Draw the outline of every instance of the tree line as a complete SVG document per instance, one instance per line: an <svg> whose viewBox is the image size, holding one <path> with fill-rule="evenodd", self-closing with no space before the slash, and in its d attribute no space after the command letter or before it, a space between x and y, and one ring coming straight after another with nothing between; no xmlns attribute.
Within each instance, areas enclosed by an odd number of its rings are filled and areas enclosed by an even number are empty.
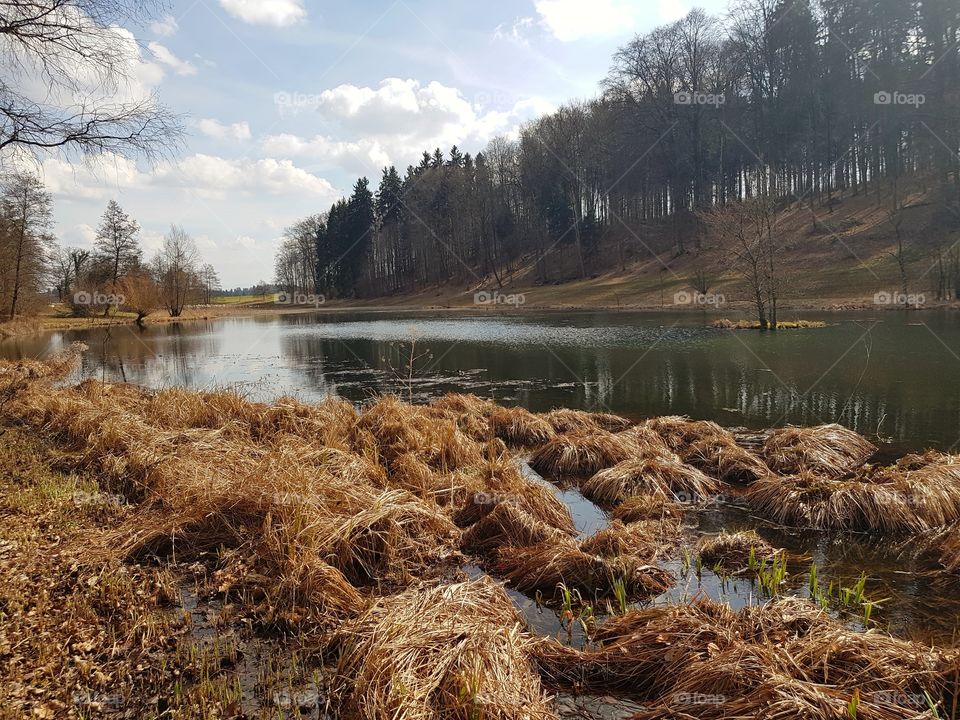
<svg viewBox="0 0 960 720"><path fill-rule="evenodd" d="M350 197L288 228L276 260L276 283L285 290L348 297L396 293L446 283L506 285L518 268L532 269L538 283L572 279L615 264L624 266L633 253L674 249L676 253L695 252L716 208L748 206L749 222L763 224L766 215L788 205L832 207L837 193L867 194L884 207L894 223L903 209L902 179L920 175L931 178L947 207L960 206L960 93L960 6L953 0L740 0L722 20L696 9L680 20L634 38L616 52L597 99L572 102L523 126L516 138L497 137L474 156L457 147L429 152L402 173L395 167L385 168L375 191L366 177L358 180ZM769 258L754 258L756 267L770 266Z"/></svg>
<svg viewBox="0 0 960 720"><path fill-rule="evenodd" d="M180 316L188 304L209 303L212 295L219 290L220 283L214 266L203 262L194 240L180 226L173 226L164 238L161 248L150 260L145 260L140 241L140 225L113 200L108 203L98 226L92 249L60 246L53 234L52 198L40 179L30 172L18 171L6 175L0 181L0 305L9 320L36 310L38 305L51 299L51 293L76 316L100 314L106 316L121 310L135 314L137 323L161 307L172 317Z"/></svg>

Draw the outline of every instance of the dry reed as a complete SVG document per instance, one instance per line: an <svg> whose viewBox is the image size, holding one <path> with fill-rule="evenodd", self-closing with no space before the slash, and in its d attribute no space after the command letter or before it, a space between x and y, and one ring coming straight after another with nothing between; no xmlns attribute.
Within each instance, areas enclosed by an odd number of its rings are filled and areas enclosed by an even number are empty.
<svg viewBox="0 0 960 720"><path fill-rule="evenodd" d="M805 428L786 428L773 431L763 446L763 456L769 467L781 474L790 475L808 471L831 477L841 477L853 471L867 461L877 451L877 447L858 434L840 425L831 424Z"/></svg>
<svg viewBox="0 0 960 720"><path fill-rule="evenodd" d="M656 455L642 458L625 460L612 467L599 471L581 485L580 489L584 496L602 506L610 507L636 496L650 496L692 504L703 502L720 492L722 485L690 465L683 464L676 456Z"/></svg>
<svg viewBox="0 0 960 720"><path fill-rule="evenodd" d="M554 428L544 419L522 408L499 408L489 415L489 428L495 436L502 439L510 446L531 448L543 445L555 436Z"/></svg>
<svg viewBox="0 0 960 720"><path fill-rule="evenodd" d="M612 519L627 523L639 522L646 520L653 520L681 518L683 513L680 505L673 501L661 496L639 495L628 498L614 508L612 512Z"/></svg>
<svg viewBox="0 0 960 720"><path fill-rule="evenodd" d="M556 409L542 416L554 429L558 433L581 432L587 433L597 430L603 430L616 433L627 429L632 425L631 421L618 416L606 413L598 413L569 409Z"/></svg>
<svg viewBox="0 0 960 720"><path fill-rule="evenodd" d="M617 464L630 457L632 446L628 441L612 433L596 430L589 433L575 432L558 435L533 453L529 461L530 467L543 477L552 479L566 477L584 477L592 475L600 470Z"/></svg>
<svg viewBox="0 0 960 720"><path fill-rule="evenodd" d="M583 552L606 558L616 558L622 556L630 556L651 565L660 557L677 548L682 537L680 523L675 520L666 519L662 520L647 520L626 524L616 519L607 527L582 541L579 546Z"/></svg>
<svg viewBox="0 0 960 720"><path fill-rule="evenodd" d="M382 599L360 618L344 625L334 639L340 653L333 688L341 716L378 720L477 720L545 720L556 718L528 656L533 642L523 631L523 621L501 588L487 578L476 582L413 588L401 594Z"/></svg>

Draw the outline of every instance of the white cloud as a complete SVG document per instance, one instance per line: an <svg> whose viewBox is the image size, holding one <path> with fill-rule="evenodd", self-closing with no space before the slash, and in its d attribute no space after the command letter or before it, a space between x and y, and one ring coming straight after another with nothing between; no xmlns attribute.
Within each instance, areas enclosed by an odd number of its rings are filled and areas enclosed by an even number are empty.
<svg viewBox="0 0 960 720"><path fill-rule="evenodd" d="M195 154L183 160L175 166L168 166L158 171L157 182L189 189L203 197L224 198L231 193L243 193L281 195L294 194L320 196L331 202L338 194L328 181L295 166L292 161L269 158L253 160L244 158L231 159L203 154Z"/></svg>
<svg viewBox="0 0 960 720"><path fill-rule="evenodd" d="M471 101L458 90L435 81L426 84L410 79L386 78L376 88L342 85L325 91L318 96L308 97L309 108L321 114L337 135L319 135L308 139L286 134L264 138L263 147L268 154L291 157L305 156L339 165L351 172L371 173L388 164L406 165L417 161L423 151L439 147L445 151L453 145L476 149L495 135L513 133L521 122L553 109L551 104L540 98L519 99L500 94L478 93Z"/></svg>
<svg viewBox="0 0 960 720"><path fill-rule="evenodd" d="M151 41L148 45L148 47L155 58L158 62L173 69L176 74L183 76L191 76L197 73L196 67L192 65L189 61L183 60L175 56L168 48L157 42Z"/></svg>
<svg viewBox="0 0 960 720"><path fill-rule="evenodd" d="M165 16L154 22L150 26L151 32L155 35L163 37L169 37L175 35L179 28L176 18L170 15Z"/></svg>
<svg viewBox="0 0 960 720"><path fill-rule="evenodd" d="M502 24L497 27L494 32L494 39L514 42L525 46L530 44L527 37L535 22L534 18L528 17L519 17L511 25Z"/></svg>
<svg viewBox="0 0 960 720"><path fill-rule="evenodd" d="M542 25L558 40L568 42L589 38L597 38L629 34L635 31L640 22L649 16L649 5L631 0L594 0L587 2L580 0L535 0L535 7ZM665 3L673 0L660 0Z"/></svg>
<svg viewBox="0 0 960 720"><path fill-rule="evenodd" d="M219 0L221 6L227 13L249 24L268 25L278 27L286 27L299 23L306 18L307 12L303 5L303 0Z"/></svg>
<svg viewBox="0 0 960 720"><path fill-rule="evenodd" d="M215 119L201 119L194 124L204 134L215 139L222 140L230 139L240 141L246 141L251 139L252 135L249 125L246 121L237 123L225 124Z"/></svg>
<svg viewBox="0 0 960 720"><path fill-rule="evenodd" d="M44 160L41 165L40 176L49 191L54 194L89 199L103 199L115 194L118 190L136 187L142 184L143 179L134 161L111 153L94 157L82 163L74 164L55 157Z"/></svg>

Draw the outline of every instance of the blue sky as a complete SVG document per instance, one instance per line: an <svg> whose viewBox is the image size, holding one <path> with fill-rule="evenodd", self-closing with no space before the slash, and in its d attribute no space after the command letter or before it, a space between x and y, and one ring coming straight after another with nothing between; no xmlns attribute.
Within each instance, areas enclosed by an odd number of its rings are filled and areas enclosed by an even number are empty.
<svg viewBox="0 0 960 720"><path fill-rule="evenodd" d="M183 117L189 135L175 156L150 165L109 157L92 165L71 166L54 158L43 163L43 176L54 195L58 237L64 245L90 246L105 203L113 197L143 225L142 242L150 255L172 223L180 224L196 238L205 258L219 269L225 288L271 279L273 255L284 227L304 215L324 211L363 174L376 186L385 163L406 167L425 149L440 146L445 152L454 143L475 154L495 134L512 134L522 122L573 98L593 97L616 48L634 35L682 16L694 6L687 0L535 0L468 2L461 0L381 0L346 3L323 0L173 0L165 13L149 26L130 29L140 42L138 56L131 59L130 95L156 92L164 104ZM695 4L715 14L723 11L726 2L711 0Z"/></svg>

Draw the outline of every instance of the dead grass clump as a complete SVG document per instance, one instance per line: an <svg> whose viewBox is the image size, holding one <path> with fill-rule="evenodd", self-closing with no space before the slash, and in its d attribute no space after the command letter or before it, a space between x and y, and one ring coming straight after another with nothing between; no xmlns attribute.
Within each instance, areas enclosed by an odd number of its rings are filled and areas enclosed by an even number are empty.
<svg viewBox="0 0 960 720"><path fill-rule="evenodd" d="M525 547L546 542L558 543L570 538L567 534L535 518L513 502L501 502L489 513L463 533L461 548L464 552L481 556L489 555L505 545Z"/></svg>
<svg viewBox="0 0 960 720"><path fill-rule="evenodd" d="M953 456L927 455L924 464L912 463L916 469L904 471L896 466L871 470L850 479L833 479L805 473L784 478L772 477L760 481L750 488L747 497L753 507L773 521L789 526L870 532L915 533L946 526L960 519L960 464Z"/></svg>
<svg viewBox="0 0 960 720"><path fill-rule="evenodd" d="M715 537L703 539L699 546L699 554L705 565L721 568L728 572L740 572L751 568L751 562L754 568L761 567L781 556L784 550L775 548L757 535L755 531L746 531L742 532L730 533L723 532Z"/></svg>
<svg viewBox="0 0 960 720"><path fill-rule="evenodd" d="M936 702L946 698L947 672L956 661L955 653L897 639L878 631L854 632L807 601L790 597L736 611L710 600L630 612L603 622L594 635L603 647L581 652L547 639L534 646L534 657L548 687L584 691L628 690L650 702L650 709L638 718L693 717L687 713L696 707L696 717L710 719L776 717L803 718L848 717L848 705L855 692L862 698L857 717L887 720L927 717L912 699L928 695Z"/></svg>
<svg viewBox="0 0 960 720"><path fill-rule="evenodd" d="M877 451L877 447L860 435L838 424L832 424L806 428L786 428L773 431L763 447L763 456L769 467L782 474L796 474L806 470L831 477L841 477L861 466Z"/></svg>
<svg viewBox="0 0 960 720"><path fill-rule="evenodd" d="M353 515L333 517L309 530L308 537L319 545L318 552L324 561L338 569L356 586L378 585L386 582L409 583L418 571L422 572L453 552L459 541L459 530L440 509L423 502L406 492L395 490L381 494L371 506Z"/></svg>
<svg viewBox="0 0 960 720"><path fill-rule="evenodd" d="M555 436L555 431L549 422L523 408L514 407L512 408L500 408L491 413L489 417L489 427L494 435L513 447L537 447L543 445Z"/></svg>
<svg viewBox="0 0 960 720"><path fill-rule="evenodd" d="M721 434L707 437L694 441L680 455L684 461L711 476L726 482L746 484L750 484L771 475L769 467L758 457L749 451L737 445L730 434L725 431Z"/></svg>
<svg viewBox="0 0 960 720"><path fill-rule="evenodd" d="M589 433L573 432L556 436L535 452L529 460L530 467L543 477L552 478L571 477L585 477L623 461L630 457L631 451L630 443L617 435L603 431L594 431Z"/></svg>
<svg viewBox="0 0 960 720"><path fill-rule="evenodd" d="M250 421L250 436L254 441L265 442L278 436L287 435L297 436L313 443L343 449L350 449L349 438L358 418L357 412L352 404L340 398L332 397L315 404L309 404L290 397L282 397L253 415Z"/></svg>
<svg viewBox="0 0 960 720"><path fill-rule="evenodd" d="M602 506L611 507L632 497L645 495L688 503L702 502L720 492L721 484L693 467L683 463L675 456L658 455L636 459L628 459L612 467L599 471L581 485L580 489L584 496Z"/></svg>
<svg viewBox="0 0 960 720"><path fill-rule="evenodd" d="M549 423L557 433L581 432L588 433L599 429L614 433L623 431L630 427L633 423L626 419L615 415L604 413L594 413L585 411L569 409L557 409L542 415L543 419Z"/></svg>
<svg viewBox="0 0 960 720"><path fill-rule="evenodd" d="M669 520L648 520L626 524L615 519L611 524L580 543L579 547L583 552L606 558L616 558L622 556L631 556L652 565L658 558L676 548L681 538L680 522Z"/></svg>
<svg viewBox="0 0 960 720"><path fill-rule="evenodd" d="M433 469L446 473L482 461L481 445L464 434L453 419L438 417L428 409L402 403L394 396L387 396L380 399L362 412L351 432L355 449L359 452L375 450L388 469L393 462L406 453L415 453ZM371 439L375 444L374 448L368 447Z"/></svg>
<svg viewBox="0 0 960 720"><path fill-rule="evenodd" d="M470 474L471 486L477 490L465 499L454 515L454 520L459 527L467 527L481 520L502 503L508 503L524 511L535 519L569 535L576 534L575 525L569 509L546 485L524 478L514 463L508 459L501 461L485 463Z"/></svg>
<svg viewBox="0 0 960 720"><path fill-rule="evenodd" d="M643 456L662 455L673 456L674 454L660 435L654 430L645 424L640 424L618 433L617 436L629 442L634 450L635 454Z"/></svg>
<svg viewBox="0 0 960 720"><path fill-rule="evenodd" d="M528 656L533 640L522 631L523 622L503 590L487 578L476 582L415 588L381 600L364 615L341 628L334 639L340 654L333 688L341 716L377 720L477 720L547 720L556 718Z"/></svg>
<svg viewBox="0 0 960 720"><path fill-rule="evenodd" d="M681 454L694 442L715 436L727 436L730 441L734 440L733 435L714 422L701 420L695 421L683 416L664 416L647 420L642 425L651 429L657 433L671 450Z"/></svg>
<svg viewBox="0 0 960 720"><path fill-rule="evenodd" d="M552 594L560 584L579 591L586 597L612 597L620 583L629 599L642 599L661 594L671 585L672 577L667 571L632 557L606 558L584 552L571 540L559 543L547 543L526 547L503 546L498 553L495 571L519 591L529 593L537 591Z"/></svg>
<svg viewBox="0 0 960 720"><path fill-rule="evenodd" d="M430 402L430 407L451 412L457 415L466 413L486 417L499 407L493 402L472 394L448 393Z"/></svg>
<svg viewBox="0 0 960 720"><path fill-rule="evenodd" d="M637 495L626 499L615 507L612 512L612 519L625 523L632 523L646 520L677 519L683 517L682 507L677 503L662 496L654 495Z"/></svg>

